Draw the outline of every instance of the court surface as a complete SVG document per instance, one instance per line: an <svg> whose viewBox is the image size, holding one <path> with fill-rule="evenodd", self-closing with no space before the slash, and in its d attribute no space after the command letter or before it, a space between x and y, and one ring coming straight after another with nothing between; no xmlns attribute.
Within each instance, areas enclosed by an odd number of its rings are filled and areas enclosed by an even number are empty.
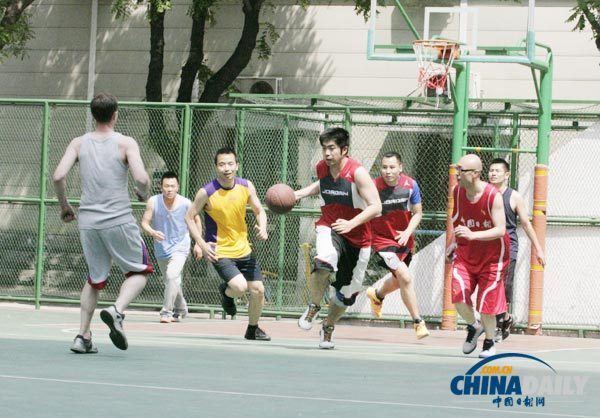
<svg viewBox="0 0 600 418"><path fill-rule="evenodd" d="M130 348L126 351L117 350L108 339L108 330L96 314L92 325L93 337L99 349L99 354L79 355L69 352L69 346L78 329L79 313L77 308L45 306L38 310L29 305L0 303L0 318L2 322L0 372L0 417L362 417L537 417L600 417L600 340L575 338L515 335L498 345L498 353L516 352L531 355L546 362L556 373L536 361L509 357L489 364L512 365L512 375L535 375L556 393L535 397L533 404L527 407L523 396L514 396L513 405L505 405L506 395L497 406L492 395L458 396L451 393L450 384L454 377L463 375L477 362L482 340L473 355L463 356L461 349L466 331L431 331L431 337L417 341L412 330L354 325L337 325L335 335L335 350L319 350L318 345L318 325L308 332L298 329L294 320L265 319L260 324L272 337L272 342L251 342L243 339L247 317L232 320L210 319L204 314L192 314L181 323L159 324L157 312L126 311L125 326ZM574 385L575 378L585 384L579 394Z"/></svg>

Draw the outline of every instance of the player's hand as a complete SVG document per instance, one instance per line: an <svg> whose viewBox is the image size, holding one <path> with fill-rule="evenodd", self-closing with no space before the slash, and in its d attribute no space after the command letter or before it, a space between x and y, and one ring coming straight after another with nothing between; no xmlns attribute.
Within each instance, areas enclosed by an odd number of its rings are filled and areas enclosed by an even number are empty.
<svg viewBox="0 0 600 418"><path fill-rule="evenodd" d="M265 226L261 227L255 224L254 229L259 238L263 240L267 240L268 238L268 234Z"/></svg>
<svg viewBox="0 0 600 418"><path fill-rule="evenodd" d="M339 234L345 234L351 231L355 226L352 221L347 220L343 219L337 219L331 226L333 230Z"/></svg>
<svg viewBox="0 0 600 418"><path fill-rule="evenodd" d="M543 250L539 250L541 251L536 251L536 257L539 264L543 267L546 265L545 254Z"/></svg>
<svg viewBox="0 0 600 418"><path fill-rule="evenodd" d="M155 230L153 234L152 233L153 238L157 241L162 241L166 238L163 232Z"/></svg>
<svg viewBox="0 0 600 418"><path fill-rule="evenodd" d="M196 245L200 245L202 252L203 255L209 262L214 263L217 261L217 257L215 249L216 248L216 244L212 242L206 243L208 242L204 242Z"/></svg>
<svg viewBox="0 0 600 418"><path fill-rule="evenodd" d="M446 250L446 260L448 263L452 263L456 257L455 251L457 247L457 244L454 240Z"/></svg>
<svg viewBox="0 0 600 418"><path fill-rule="evenodd" d="M138 200L138 201L143 202L147 201L148 197L147 195L141 193L137 187L135 187L134 190L134 192Z"/></svg>
<svg viewBox="0 0 600 418"><path fill-rule="evenodd" d="M203 254L202 249L198 243L195 243L195 244L192 251L193 251L193 255L194 257L197 261L200 260L203 256Z"/></svg>
<svg viewBox="0 0 600 418"><path fill-rule="evenodd" d="M405 246L409 239L411 235L406 230L402 231L396 230L397 234L394 238L398 243L401 246Z"/></svg>
<svg viewBox="0 0 600 418"><path fill-rule="evenodd" d="M474 232L472 231L467 227L463 225L459 225L461 226L456 227L454 231L456 237L462 238L467 240L470 241L474 239Z"/></svg>
<svg viewBox="0 0 600 418"><path fill-rule="evenodd" d="M296 204L304 197L300 195L298 190L296 190L295 192L294 190L295 201L296 199Z"/></svg>
<svg viewBox="0 0 600 418"><path fill-rule="evenodd" d="M60 217L63 222L67 223L71 222L76 219L76 216L73 209L68 203L66 206L61 207Z"/></svg>

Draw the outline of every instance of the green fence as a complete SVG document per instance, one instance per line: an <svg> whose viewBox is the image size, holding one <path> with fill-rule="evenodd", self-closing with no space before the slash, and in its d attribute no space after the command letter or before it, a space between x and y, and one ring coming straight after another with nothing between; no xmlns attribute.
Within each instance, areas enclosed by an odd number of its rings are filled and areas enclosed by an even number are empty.
<svg viewBox="0 0 600 418"><path fill-rule="evenodd" d="M138 140L146 167L154 182L154 193L158 193L158 181L165 170L174 170L180 174L182 194L193 199L197 189L214 177L213 152L225 145L234 146L239 155L241 175L253 181L262 200L269 185L282 181L298 189L315 180L314 166L321 156L317 135L328 126L344 126L351 131L350 153L376 177L381 156L392 149L403 156L405 171L419 182L423 195L424 219L417 234L417 252L440 239L445 227L447 176L452 139L452 108L435 108L411 98L380 99L368 98L273 96L238 96L234 103L215 105L120 103L117 130ZM51 182L51 175L70 140L92 127L87 101L0 100L0 299L36 302L77 302L86 272L76 224L64 224L59 220L58 209ZM267 312L296 316L308 301L307 279L314 240L314 220L319 215L318 199L305 200L287 216L268 213L269 239L264 243L250 236L265 276ZM479 149L494 148L502 151L483 153L484 163L497 155L512 154L514 149L522 149L514 160L515 173L533 170L535 162L536 104L530 101L483 101L471 102L469 125L469 146ZM600 120L600 102L556 102L553 123L552 146L557 147ZM189 259L184 279L184 292L192 309L213 309L219 306L218 276L205 261L197 262ZM430 317L441 317L441 300L430 283L442 283L442 276L433 279L429 270L416 270L414 274L421 312ZM157 273L137 300L138 304L159 308L162 302L162 281ZM599 213L579 217L556 214L550 218L550 223L594 226ZM66 180L69 199L76 207L80 193L78 172L75 168ZM112 280L101 295L101 303L115 299L120 281L120 272L115 268L111 273ZM376 281L385 273L373 262L368 271L367 283ZM144 205L134 202L134 213L140 220ZM389 317L405 316L404 308L399 306ZM356 315L369 313L358 308ZM250 211L247 222L254 222ZM520 176L514 175L516 187ZM148 248L153 246L146 236Z"/></svg>

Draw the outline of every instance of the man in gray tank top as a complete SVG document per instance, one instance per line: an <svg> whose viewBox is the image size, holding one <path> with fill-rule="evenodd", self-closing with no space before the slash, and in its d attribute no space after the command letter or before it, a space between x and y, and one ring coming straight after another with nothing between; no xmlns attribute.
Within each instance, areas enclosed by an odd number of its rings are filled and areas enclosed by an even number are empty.
<svg viewBox="0 0 600 418"><path fill-rule="evenodd" d="M518 250L518 239L516 230L517 226L517 215L524 230L535 249L537 260L540 266L545 266L545 255L528 216L523 198L517 191L509 187L508 184L510 173L510 167L507 161L501 158L496 158L490 163L489 172L489 182L497 188L503 196L503 200L506 218L506 229L510 239L510 263L505 280L505 288L507 304L507 311L503 314L498 315L497 320L497 328L495 337L495 341L499 342L507 338L510 334L510 328L513 323L513 319L510 313L510 305L513 299L513 289L514 279Z"/></svg>
<svg viewBox="0 0 600 418"><path fill-rule="evenodd" d="M79 332L71 346L71 351L78 353L96 353L97 349L91 338L90 323L97 305L99 293L106 285L112 262L116 263L126 276L114 305L101 311L100 316L110 330L109 336L116 347L125 351L128 345L122 324L126 307L141 293L147 282L147 275L154 271L131 209L128 188L128 170L136 183L135 193L140 201L148 200L150 181L141 158L136 140L113 131L118 117L117 100L114 96L100 93L91 102L91 111L96 123L95 131L73 139L67 148L53 175L54 186L61 209L60 216L65 223L77 219L82 246L88 269L88 277L81 294L81 319ZM66 177L76 162L79 162L82 195L78 216L66 199Z"/></svg>

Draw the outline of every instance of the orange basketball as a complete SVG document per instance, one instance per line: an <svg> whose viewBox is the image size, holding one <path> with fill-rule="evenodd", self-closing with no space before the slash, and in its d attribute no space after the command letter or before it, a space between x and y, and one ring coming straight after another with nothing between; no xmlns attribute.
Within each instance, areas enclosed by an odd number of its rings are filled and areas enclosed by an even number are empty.
<svg viewBox="0 0 600 418"><path fill-rule="evenodd" d="M279 214L284 214L290 211L296 205L296 199L292 188L285 184L280 183L272 186L267 190L265 197L265 202L270 211Z"/></svg>

